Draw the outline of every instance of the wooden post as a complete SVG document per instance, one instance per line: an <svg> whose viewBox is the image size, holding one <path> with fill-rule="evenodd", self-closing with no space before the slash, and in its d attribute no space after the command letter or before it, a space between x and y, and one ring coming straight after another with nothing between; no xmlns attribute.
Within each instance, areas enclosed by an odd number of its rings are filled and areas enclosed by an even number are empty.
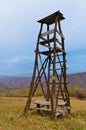
<svg viewBox="0 0 86 130"><path fill-rule="evenodd" d="M50 68L50 59L51 55L49 55L48 64L48 78L47 91L47 101L49 101L50 97L50 88L49 84L50 80L50 70L49 72ZM49 24L47 24L47 31L49 31ZM48 43L49 50L50 52L50 43ZM49 35L47 35L47 40L49 40ZM48 108L49 108L49 107L48 106Z"/></svg>
<svg viewBox="0 0 86 130"><path fill-rule="evenodd" d="M66 65L66 53L63 53L63 72L64 84L64 88L66 96L67 107L68 106L70 106L70 102L69 93L67 87L67 83L66 85L67 78ZM65 50L64 42L64 38L62 37L61 36L62 45L62 49ZM58 24L60 33L63 35L62 32L60 22L59 20ZM68 109L68 112L70 112L70 109Z"/></svg>
<svg viewBox="0 0 86 130"><path fill-rule="evenodd" d="M39 50L38 46L39 48L38 44L40 35L42 30L43 24L41 24L41 25L38 37L36 48L36 50L35 54L36 52L35 57L34 69L32 78L31 82L30 87L28 98L24 109L24 113L26 113L30 108L31 100L33 95L31 94L33 94L34 84L34 80L36 75L36 71L38 59L38 48Z"/></svg>
<svg viewBox="0 0 86 130"><path fill-rule="evenodd" d="M55 89L56 83L55 85L56 79L56 31L57 25L58 15L55 20L55 25L54 38L54 42L53 49L54 47L53 60L53 70L52 83L52 92L51 99L52 97L51 102L52 116L51 118L54 119L55 115L56 107L56 98L55 91L56 87Z"/></svg>

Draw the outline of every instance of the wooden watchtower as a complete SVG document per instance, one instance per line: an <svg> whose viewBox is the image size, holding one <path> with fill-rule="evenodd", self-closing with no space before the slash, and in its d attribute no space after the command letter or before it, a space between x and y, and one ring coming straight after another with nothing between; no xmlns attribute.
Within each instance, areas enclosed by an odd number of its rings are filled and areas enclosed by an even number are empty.
<svg viewBox="0 0 86 130"><path fill-rule="evenodd" d="M30 110L30 108L31 100L38 86L42 87L41 88L46 101L50 101L51 105L52 117L53 118L55 114L55 112L58 106L58 101L61 101L66 102L66 106L69 107L70 105L69 95L67 87L66 70L66 55L64 43L64 36L62 32L61 25L61 21L65 19L60 11L58 11L38 21L41 24L40 29L38 36L35 53L35 60L33 73L31 82L30 87L28 98L24 111L25 112L29 110Z"/></svg>

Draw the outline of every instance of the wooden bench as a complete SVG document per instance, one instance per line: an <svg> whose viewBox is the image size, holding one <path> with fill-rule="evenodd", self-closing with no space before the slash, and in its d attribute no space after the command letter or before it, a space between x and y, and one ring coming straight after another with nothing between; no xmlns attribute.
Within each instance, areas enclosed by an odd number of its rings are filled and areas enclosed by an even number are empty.
<svg viewBox="0 0 86 130"><path fill-rule="evenodd" d="M51 106L51 103L47 101L38 100L34 102L36 105L35 111L36 110L41 111L39 110L46 111L50 111L52 110L48 108ZM60 111L59 109L57 110L56 111L55 115L57 116L62 114L64 117L66 114L66 110L67 112L66 106L66 102L58 102L57 106L58 105L59 108L60 106Z"/></svg>
<svg viewBox="0 0 86 130"><path fill-rule="evenodd" d="M48 109L43 107L41 108L36 108L34 109L39 111L41 111L39 110L51 112L51 109Z"/></svg>
<svg viewBox="0 0 86 130"><path fill-rule="evenodd" d="M45 106L49 107L50 106L50 102L47 101L37 100L34 102L37 106L37 108L39 108Z"/></svg>

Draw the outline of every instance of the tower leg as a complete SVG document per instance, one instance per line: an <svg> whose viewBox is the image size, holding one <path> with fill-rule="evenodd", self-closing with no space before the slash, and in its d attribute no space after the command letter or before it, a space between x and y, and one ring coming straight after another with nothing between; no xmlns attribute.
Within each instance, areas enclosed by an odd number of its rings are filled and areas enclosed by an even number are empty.
<svg viewBox="0 0 86 130"><path fill-rule="evenodd" d="M36 71L36 66L38 58L38 54L36 52L35 62L33 74L31 84L30 83L30 88L28 98L24 109L24 113L26 113L30 108L31 100L33 95L34 83Z"/></svg>
<svg viewBox="0 0 86 130"><path fill-rule="evenodd" d="M32 93L33 87L31 86L29 91L29 95L24 109L24 113L26 113L30 108L31 101L32 97Z"/></svg>

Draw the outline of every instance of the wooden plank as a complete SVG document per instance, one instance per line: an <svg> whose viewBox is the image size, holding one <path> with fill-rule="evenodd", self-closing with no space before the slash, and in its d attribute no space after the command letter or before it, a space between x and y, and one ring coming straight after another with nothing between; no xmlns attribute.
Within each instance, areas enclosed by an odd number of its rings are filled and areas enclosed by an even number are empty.
<svg viewBox="0 0 86 130"><path fill-rule="evenodd" d="M51 39L47 40L45 40L38 43L42 45L50 43L54 41L54 38Z"/></svg>
<svg viewBox="0 0 86 130"><path fill-rule="evenodd" d="M58 106L63 106L67 104L66 102L58 102Z"/></svg>
<svg viewBox="0 0 86 130"><path fill-rule="evenodd" d="M57 70L61 70L61 68L56 68L58 69L54 69ZM53 71L53 69L50 69L50 71Z"/></svg>
<svg viewBox="0 0 86 130"><path fill-rule="evenodd" d="M67 60L63 61L57 62L55 63L60 63L67 62Z"/></svg>
<svg viewBox="0 0 86 130"><path fill-rule="evenodd" d="M65 99L66 101L66 98L60 97L59 96L58 100L64 100ZM62 90L62 92L63 92L63 91Z"/></svg>
<svg viewBox="0 0 86 130"><path fill-rule="evenodd" d="M51 111L51 109L43 108L35 108L35 110L47 111Z"/></svg>
<svg viewBox="0 0 86 130"><path fill-rule="evenodd" d="M55 63L60 63L67 62L67 60L65 61L59 61ZM52 61L51 64L53 64Z"/></svg>
<svg viewBox="0 0 86 130"><path fill-rule="evenodd" d="M56 54L56 56L62 56L64 54ZM54 57L52 54L51 57Z"/></svg>
<svg viewBox="0 0 86 130"><path fill-rule="evenodd" d="M64 84L64 83L56 82L56 84ZM49 84L53 84L51 81ZM67 84L69 83L67 82L65 83Z"/></svg>
<svg viewBox="0 0 86 130"><path fill-rule="evenodd" d="M33 103L42 105L46 106L50 106L50 102L47 101L37 100ZM58 106L62 106L66 105L66 102L58 102Z"/></svg>
<svg viewBox="0 0 86 130"><path fill-rule="evenodd" d="M54 33L54 29L50 30L41 34L41 37L43 37L50 34Z"/></svg>
<svg viewBox="0 0 86 130"><path fill-rule="evenodd" d="M38 104L46 106L50 106L50 102L46 101L37 100L33 103Z"/></svg>
<svg viewBox="0 0 86 130"><path fill-rule="evenodd" d="M44 40L48 40L45 38L40 36L40 39Z"/></svg>
<svg viewBox="0 0 86 130"><path fill-rule="evenodd" d="M55 23L55 20L58 15L58 21L65 19L63 16L63 14L59 11L56 12L38 21L40 23L51 24Z"/></svg>
<svg viewBox="0 0 86 130"><path fill-rule="evenodd" d="M57 39L56 40L62 47L62 43Z"/></svg>
<svg viewBox="0 0 86 130"><path fill-rule="evenodd" d="M54 49L48 45L44 44L41 44L44 46L50 49L50 50Z"/></svg>
<svg viewBox="0 0 86 130"><path fill-rule="evenodd" d="M44 51L38 53L45 55L48 55L52 53L54 53L54 49L49 51ZM65 51L58 47L57 47L55 51L57 52L61 52L66 53Z"/></svg>
<svg viewBox="0 0 86 130"><path fill-rule="evenodd" d="M58 49L60 53L61 52L66 53L64 50L58 47L56 47L57 51Z"/></svg>

